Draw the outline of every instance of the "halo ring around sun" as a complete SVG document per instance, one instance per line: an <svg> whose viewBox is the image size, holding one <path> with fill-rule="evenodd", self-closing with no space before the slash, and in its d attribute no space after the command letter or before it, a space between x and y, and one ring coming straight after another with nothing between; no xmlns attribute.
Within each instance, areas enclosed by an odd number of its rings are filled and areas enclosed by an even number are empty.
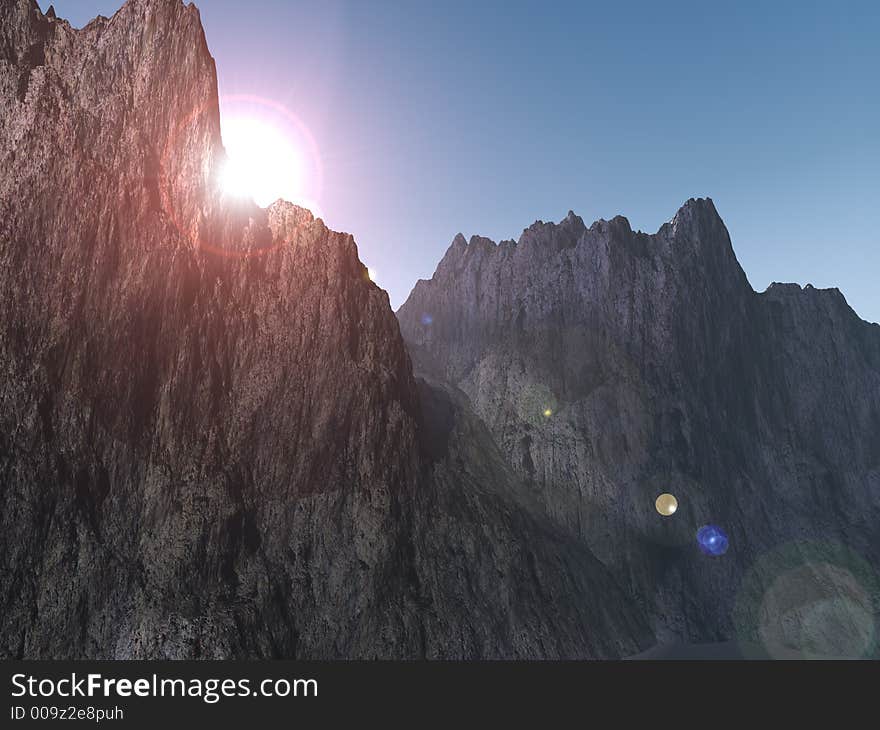
<svg viewBox="0 0 880 730"><path fill-rule="evenodd" d="M314 169L314 190L311 196L311 200L319 200L323 190L323 166L318 146L308 126L294 113L284 105L272 99L252 94L220 95L220 104L248 105L266 108L277 114L292 126L305 143L305 151ZM289 201L297 204L299 201ZM247 115L255 117L258 115Z"/></svg>
<svg viewBox="0 0 880 730"><path fill-rule="evenodd" d="M172 191L172 184L167 174L169 158L182 131L212 109L209 100L190 109L172 128L165 141L160 160L159 191L161 206L181 235L188 239L195 248L207 251L223 257L244 258L264 255L278 248L279 242L266 247L237 250L224 249L205 240L198 231L191 230L191 226L185 226L179 215ZM323 188L323 166L316 141L307 126L292 112L283 105L271 99L249 94L236 94L219 97L227 102L249 103L268 108L280 114L295 127L305 141L315 170L315 192L308 208L319 218L320 211L315 201L320 195Z"/></svg>

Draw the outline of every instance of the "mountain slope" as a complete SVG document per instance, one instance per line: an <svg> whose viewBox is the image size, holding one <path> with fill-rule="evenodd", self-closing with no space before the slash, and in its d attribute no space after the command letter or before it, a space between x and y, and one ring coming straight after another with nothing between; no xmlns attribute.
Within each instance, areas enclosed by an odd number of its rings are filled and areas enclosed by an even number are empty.
<svg viewBox="0 0 880 730"><path fill-rule="evenodd" d="M712 641L739 637L826 655L860 655L875 650L879 593L873 567L880 564L880 327L860 321L838 292L776 284L761 295L753 292L736 260L727 231L710 200L691 200L653 236L633 231L622 216L587 227L573 212L558 224L534 223L517 242L456 237L430 281L420 281L397 314L416 369L464 392L475 414L484 421L510 466L527 483L542 512L567 534L587 544L650 616L656 632L663 640ZM698 551L694 533L704 524L721 525L732 545L726 555L710 559ZM673 517L663 518L654 511L654 498L662 492L674 492L681 506Z"/></svg>
<svg viewBox="0 0 880 730"><path fill-rule="evenodd" d="M331 231L307 211L279 201L267 210L224 196L215 182L223 160L215 73L196 9L177 0L130 0L110 19L98 18L79 31L25 0L0 5L0 317L0 656L9 658L618 656L646 648L653 638L644 617L590 552L518 502L516 478L500 465L455 445L464 423L451 406L439 431L423 409L436 401L416 380L386 294L369 281L351 236ZM467 475L479 468L493 486L488 492Z"/></svg>

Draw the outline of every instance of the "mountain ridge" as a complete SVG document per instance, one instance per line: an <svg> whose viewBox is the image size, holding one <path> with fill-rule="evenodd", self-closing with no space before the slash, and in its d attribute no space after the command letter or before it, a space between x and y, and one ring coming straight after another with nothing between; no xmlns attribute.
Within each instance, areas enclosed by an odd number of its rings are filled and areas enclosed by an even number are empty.
<svg viewBox="0 0 880 730"><path fill-rule="evenodd" d="M655 643L736 641L777 655L876 656L880 547L880 329L858 320L841 295L784 286L752 291L713 203L693 198L653 236L634 231L622 216L587 226L572 213L559 224L536 222L517 243L457 237L432 280L420 282L395 318L385 293L369 281L352 235L334 232L305 210L281 201L266 209L225 196L216 179L223 158L215 70L195 8L174 0L130 0L112 17L74 30L27 0L0 5L0 197L0 654L12 658L603 658L639 654ZM703 523L720 524L731 539L727 554L711 558L698 550L694 533ZM676 493L680 511L664 519L652 507L658 492Z"/></svg>
<svg viewBox="0 0 880 730"><path fill-rule="evenodd" d="M621 214L613 216L609 219L599 218L588 226L584 223L584 219L571 210L558 222L548 222L538 219L524 229L518 239L503 239L497 242L490 238L477 234L467 237L460 232L456 234L439 261L434 274L430 279L418 279L413 287L433 280L441 268L449 265L476 243L488 251L506 252L517 247L525 236L529 238L546 227L559 228L567 224L574 224L581 234L587 230L600 230L605 226L618 226L639 236L654 236L662 234L666 227L676 227L676 217L683 214L689 206L707 203L711 206L712 212L721 221L711 197L704 198L691 198L685 201L673 217L660 225L654 235L640 230L633 230L627 217ZM763 291L752 288L755 293L764 295L768 290L783 287L797 287L799 291L810 290L826 292L830 295L836 292L846 301L844 293L837 286L817 287L809 282L804 284L784 281L771 281ZM857 317L866 323L880 327L880 324L866 320L853 310ZM399 306L397 312L404 306L405 302Z"/></svg>
<svg viewBox="0 0 880 730"><path fill-rule="evenodd" d="M736 259L727 231L711 200L691 199L653 235L634 232L621 216L585 227L571 214L559 224L536 223L513 245L468 244L458 236L429 280L420 280L397 313L416 371L462 391L477 417L485 422L511 468L525 480L550 519L594 551L638 601L644 601L661 641L759 640L761 630L782 645L822 643L812 632L827 631L823 655L838 655L846 621L860 625L861 651L873 652L878 600L876 581L862 563L877 564L880 533L874 524L880 504L880 328L860 320L839 291L786 285L755 293ZM803 626L800 619L764 616L759 627L756 611L737 612L750 570L759 563L762 574L748 589L759 596L777 581L796 580L798 591L818 604L839 606L853 599L851 593L814 564L819 542L865 582L850 616L831 614L837 628ZM705 522L718 522L732 535L730 554L712 561L700 557L693 534ZM821 579L793 578L760 557L787 543ZM653 497L667 490L679 495L680 512L665 520L653 511ZM793 625L804 635L787 636Z"/></svg>
<svg viewBox="0 0 880 730"><path fill-rule="evenodd" d="M0 240L0 656L7 658L583 658L627 655L649 647L654 639L639 608L629 605L607 569L582 545L568 539L518 501L516 479L491 452L472 448L486 433L450 400L415 377L386 293L370 281L351 234L335 233L305 210L281 201L266 209L225 195L216 175L225 157L220 136L216 73L195 8L174 0L129 0L110 18L76 29L41 12L33 0L0 5ZM434 421L424 414L428 407L442 410Z"/></svg>

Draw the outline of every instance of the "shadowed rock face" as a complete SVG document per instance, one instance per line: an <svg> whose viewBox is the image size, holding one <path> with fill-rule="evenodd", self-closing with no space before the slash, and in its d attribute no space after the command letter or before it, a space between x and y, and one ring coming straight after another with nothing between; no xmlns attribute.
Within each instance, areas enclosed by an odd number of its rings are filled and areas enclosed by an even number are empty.
<svg viewBox="0 0 880 730"><path fill-rule="evenodd" d="M762 294L753 292L734 256L727 231L710 200L690 200L654 236L632 231L622 216L587 227L573 212L559 224L536 223L516 242L456 237L430 281L420 281L397 314L416 369L463 392L476 417L484 422L509 467L523 479L535 504L564 533L587 544L649 616L660 639L672 641L756 640L819 655L852 656L874 651L879 594L874 569L880 562L880 327L860 321L838 291L775 284ZM725 556L711 559L698 551L694 533L707 523L721 525L731 538ZM679 512L664 519L654 509L654 498L664 491L678 496Z"/></svg>
<svg viewBox="0 0 880 730"><path fill-rule="evenodd" d="M214 184L224 155L220 140L216 79L196 9L174 0L131 0L110 19L99 18L77 31L30 0L0 5L0 468L0 657L388 657L619 656L646 648L653 638L644 615L583 543L538 509L519 475L508 467L484 425L451 394L416 379L386 295L368 280L351 236L330 230L306 211L280 201L267 210L224 197Z"/></svg>

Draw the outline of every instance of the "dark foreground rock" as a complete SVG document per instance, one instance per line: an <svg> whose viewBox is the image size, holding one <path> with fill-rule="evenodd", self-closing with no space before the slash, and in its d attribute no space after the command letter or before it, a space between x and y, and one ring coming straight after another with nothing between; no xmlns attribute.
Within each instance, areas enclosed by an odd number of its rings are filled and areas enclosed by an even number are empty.
<svg viewBox="0 0 880 730"><path fill-rule="evenodd" d="M416 381L387 295L369 281L351 236L331 231L306 211L280 201L267 210L224 197L215 182L224 154L220 140L216 77L196 9L177 0L130 0L112 19L98 18L80 31L39 10L34 0L2 0L0 15L0 657L312 657L602 657L634 654L654 641L646 616L579 536L544 514L485 428L452 391Z"/></svg>

